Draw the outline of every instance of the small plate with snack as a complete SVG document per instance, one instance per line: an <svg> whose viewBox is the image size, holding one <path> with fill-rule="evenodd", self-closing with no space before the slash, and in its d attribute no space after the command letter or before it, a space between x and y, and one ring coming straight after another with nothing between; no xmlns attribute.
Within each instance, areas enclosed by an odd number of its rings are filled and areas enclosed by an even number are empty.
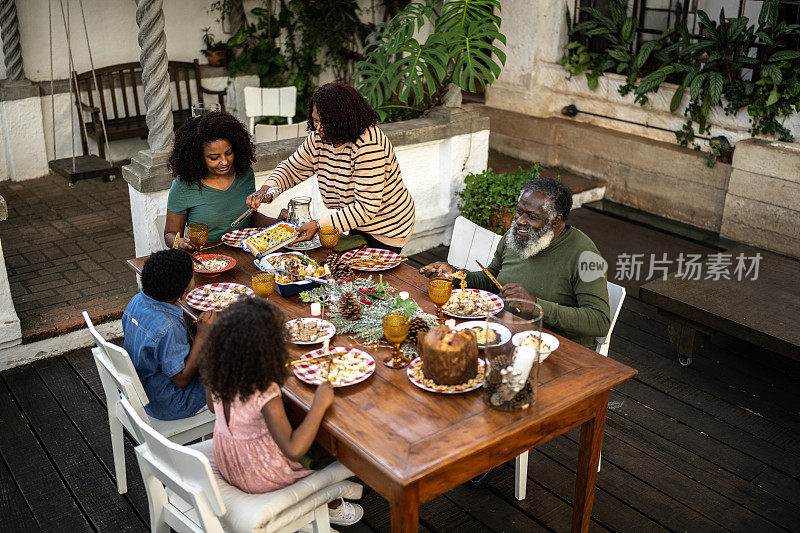
<svg viewBox="0 0 800 533"><path fill-rule="evenodd" d="M540 350L539 363L543 362L550 354L558 348L560 343L556 337L546 332L541 332L541 338L539 331L524 331L516 334L512 337L512 344L516 346L525 345L531 346Z"/></svg>
<svg viewBox="0 0 800 533"><path fill-rule="evenodd" d="M242 297L254 296L255 294L253 290L243 285L236 283L213 283L197 287L188 293L185 300L188 305L201 311L219 311L225 308L232 303Z"/></svg>
<svg viewBox="0 0 800 533"><path fill-rule="evenodd" d="M201 263L193 262L194 271L204 276L215 276L232 269L236 266L236 260L229 256L222 254L201 254L194 257Z"/></svg>
<svg viewBox="0 0 800 533"><path fill-rule="evenodd" d="M361 271L372 272L382 271L391 269L400 264L403 260L398 254L390 250L375 248L365 248L358 250L352 250L343 254L340 258L347 263L352 269Z"/></svg>
<svg viewBox="0 0 800 533"><path fill-rule="evenodd" d="M487 291L476 289L454 289L450 299L442 308L443 312L456 318L480 318L496 314L503 310L504 306L503 300L497 295Z"/></svg>
<svg viewBox="0 0 800 533"><path fill-rule="evenodd" d="M375 360L367 353L359 349L338 347L328 352L323 348L303 354L299 360L292 361L291 366L296 377L307 384L314 385L319 385L329 379L334 387L342 387L357 384L369 378L375 371ZM332 362L329 357L333 357Z"/></svg>
<svg viewBox="0 0 800 533"><path fill-rule="evenodd" d="M479 349L483 348L502 345L509 341L512 337L511 331L503 325L495 323L491 323L487 329L487 321L469 321L458 324L453 328L456 330L470 330L475 333Z"/></svg>
<svg viewBox="0 0 800 533"><path fill-rule="evenodd" d="M320 343L333 337L336 332L335 326L330 322L326 320L317 318L298 318L286 322L285 327L287 339L294 344L305 345Z"/></svg>
<svg viewBox="0 0 800 533"><path fill-rule="evenodd" d="M257 256L261 254L265 255L273 252L291 242L297 237L298 233L297 229L292 225L286 222L280 222L263 229L242 241L242 248L246 251L250 252Z"/></svg>
<svg viewBox="0 0 800 533"><path fill-rule="evenodd" d="M243 228L225 233L220 240L225 244L237 248L243 248L242 241L261 231L264 228Z"/></svg>

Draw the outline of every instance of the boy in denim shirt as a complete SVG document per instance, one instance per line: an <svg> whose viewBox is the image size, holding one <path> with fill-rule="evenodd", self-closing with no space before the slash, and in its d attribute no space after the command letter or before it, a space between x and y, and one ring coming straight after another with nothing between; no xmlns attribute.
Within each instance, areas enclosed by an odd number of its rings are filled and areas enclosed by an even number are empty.
<svg viewBox="0 0 800 533"><path fill-rule="evenodd" d="M193 277L193 264L188 254L182 250L169 249L153 253L143 266L141 277L142 290L130 301L123 315L124 348L130 356L149 400L145 410L149 415L162 420L170 420L191 417L206 405L205 390L197 374L199 353L213 320L213 313L205 313L199 317L195 342L191 341L178 300L185 292Z"/></svg>

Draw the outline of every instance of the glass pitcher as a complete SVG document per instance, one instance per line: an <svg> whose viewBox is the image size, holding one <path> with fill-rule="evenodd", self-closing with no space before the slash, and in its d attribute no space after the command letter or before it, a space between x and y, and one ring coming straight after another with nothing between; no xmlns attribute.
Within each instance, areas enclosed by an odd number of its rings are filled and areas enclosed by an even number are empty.
<svg viewBox="0 0 800 533"><path fill-rule="evenodd" d="M289 201L288 208L289 213L287 221L292 224L298 227L312 221L311 210L311 205L312 199L309 197L302 196L293 198ZM316 234L310 241L301 242L288 245L287 248L298 250L309 250L314 249L320 246L319 238Z"/></svg>

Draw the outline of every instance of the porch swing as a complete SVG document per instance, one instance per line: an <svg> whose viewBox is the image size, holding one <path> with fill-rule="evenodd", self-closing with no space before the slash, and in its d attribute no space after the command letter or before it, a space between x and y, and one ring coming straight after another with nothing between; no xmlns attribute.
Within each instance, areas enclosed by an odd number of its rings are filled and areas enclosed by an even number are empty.
<svg viewBox="0 0 800 533"><path fill-rule="evenodd" d="M121 169L111 162L107 135L102 136L105 142L105 151L100 148L100 152L105 154L105 158L87 152L82 155L75 156L75 118L70 105L71 145L71 156L59 159L56 152L56 132L53 81L54 74L53 59L52 0L48 0L50 52L51 104L51 111L53 142L53 160L49 161L49 167L52 172L65 177L72 187L77 180L101 177L106 181L111 181L115 175L121 173ZM65 11L64 0L59 0L66 37L69 57L70 83L70 100L74 101L78 91L77 79L75 75L69 17L69 0ZM82 0L79 0L81 14L94 86L94 90L99 92L91 48L89 42L88 33ZM85 145L88 134L84 120L79 116L79 122L82 129L82 140ZM106 126L104 116L100 113L100 124L105 134Z"/></svg>

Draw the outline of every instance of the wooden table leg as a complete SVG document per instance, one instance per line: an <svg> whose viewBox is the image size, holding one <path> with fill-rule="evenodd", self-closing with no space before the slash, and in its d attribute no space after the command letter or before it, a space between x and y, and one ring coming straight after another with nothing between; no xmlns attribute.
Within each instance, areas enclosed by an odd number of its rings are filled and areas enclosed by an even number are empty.
<svg viewBox="0 0 800 533"><path fill-rule="evenodd" d="M593 500L598 472L597 469L600 455L608 402L609 393L607 390L596 399L596 417L581 425L580 442L573 511L572 526L572 532L586 532L590 523Z"/></svg>
<svg viewBox="0 0 800 533"><path fill-rule="evenodd" d="M418 532L419 524L419 495L418 486L416 484L406 487L398 487L393 496L390 503L391 507L391 529L392 533L414 533Z"/></svg>

